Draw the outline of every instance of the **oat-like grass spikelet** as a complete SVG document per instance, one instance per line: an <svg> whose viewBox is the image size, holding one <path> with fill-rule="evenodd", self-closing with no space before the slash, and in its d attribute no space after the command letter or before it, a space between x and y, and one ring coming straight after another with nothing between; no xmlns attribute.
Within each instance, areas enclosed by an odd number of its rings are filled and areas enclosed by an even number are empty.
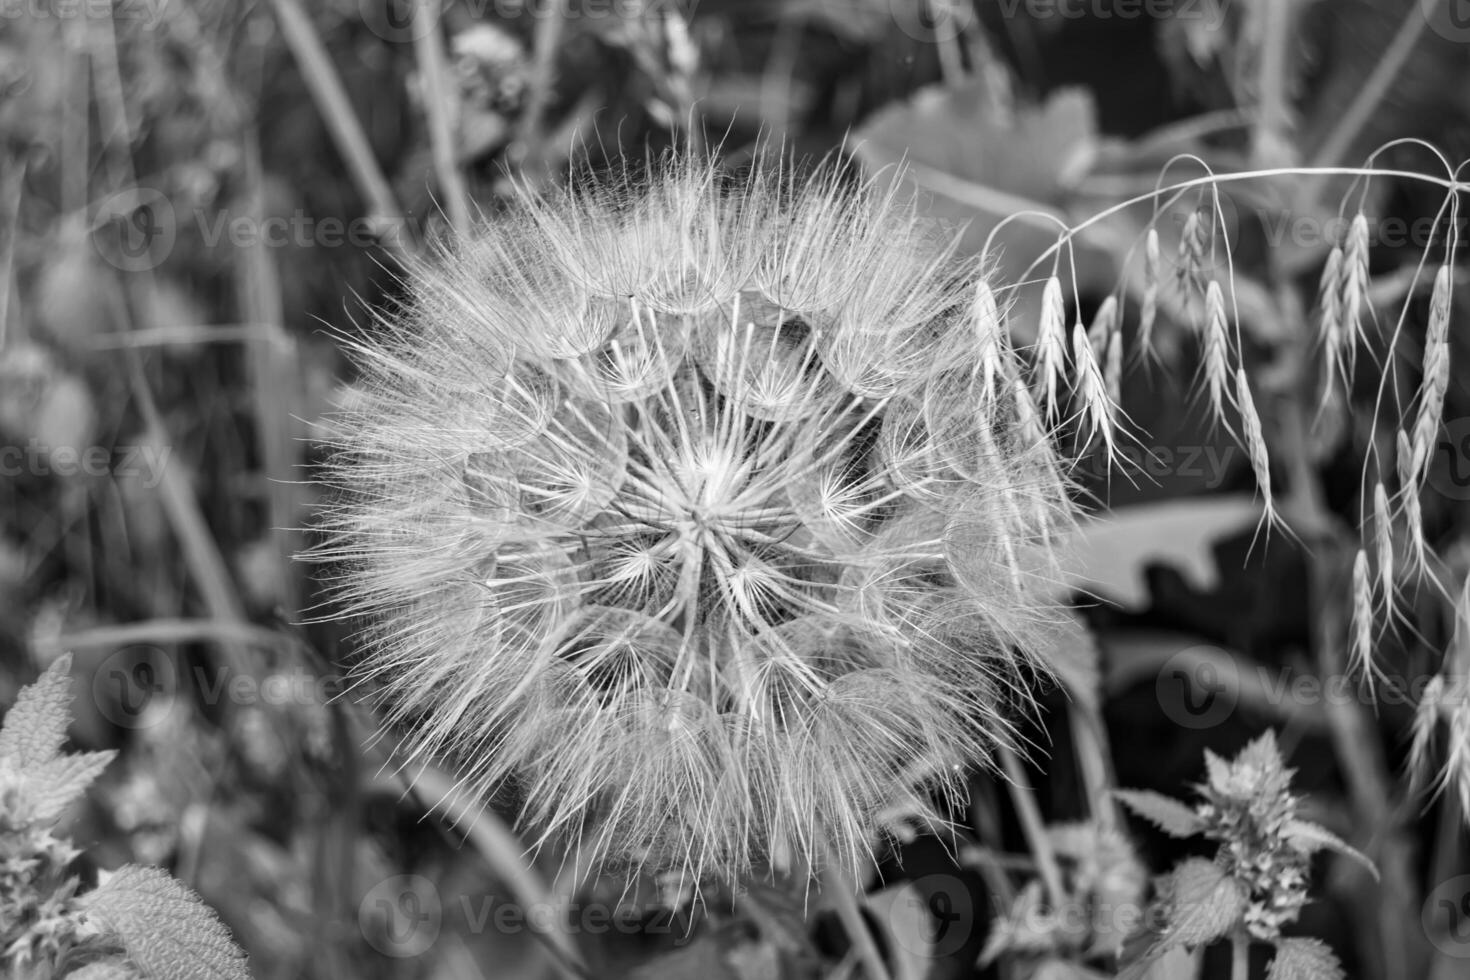
<svg viewBox="0 0 1470 980"><path fill-rule="evenodd" d="M1114 462L1116 451L1114 435L1114 402L1110 395L1099 358L1088 338L1086 330L1079 320L1073 332L1073 357L1077 377L1076 392L1080 399L1090 438L1101 436L1104 444L1105 458L1110 465Z"/></svg>
<svg viewBox="0 0 1470 980"><path fill-rule="evenodd" d="M1427 479L1441 422L1445 395L1448 389L1451 362L1450 345L1445 341L1426 348L1425 355L1425 375L1421 386L1419 402L1413 428L1414 457L1419 464L1420 483Z"/></svg>
<svg viewBox="0 0 1470 980"><path fill-rule="evenodd" d="M1340 381L1345 391L1348 387L1356 354L1355 337L1343 329L1340 280L1343 260L1342 246L1334 246L1324 266L1319 283L1317 302L1319 313L1319 325L1318 342L1323 351L1322 389L1318 407L1318 418L1326 411L1332 400L1334 389Z"/></svg>
<svg viewBox="0 0 1470 980"><path fill-rule="evenodd" d="M1409 756L1407 766L1414 781L1419 782L1429 770L1429 764L1434 738L1440 718L1441 706L1446 689L1445 679L1442 674L1435 674L1425 686L1415 709L1412 723Z"/></svg>
<svg viewBox="0 0 1470 980"><path fill-rule="evenodd" d="M1229 367L1230 340L1229 335L1229 320L1223 291L1218 280L1211 279L1206 287L1203 371L1212 419L1224 420L1224 397L1227 383L1232 373Z"/></svg>
<svg viewBox="0 0 1470 980"><path fill-rule="evenodd" d="M1055 274L1047 279L1044 288L1036 344L1035 363L1041 386L1045 394L1044 406L1048 417L1055 417L1060 411L1058 389L1065 377L1066 354L1068 343L1065 326L1065 303L1060 280Z"/></svg>
<svg viewBox="0 0 1470 980"><path fill-rule="evenodd" d="M1421 500L1417 486L1411 484L1402 489L1405 530L1408 536L1406 571L1416 578L1432 578L1433 573L1430 563L1431 554L1424 530L1424 523Z"/></svg>
<svg viewBox="0 0 1470 980"><path fill-rule="evenodd" d="M1332 349L1337 343L1332 336L1342 336L1342 299L1341 284L1344 253L1341 245L1334 245L1330 251L1320 276L1317 294L1319 310L1319 340Z"/></svg>
<svg viewBox="0 0 1470 980"><path fill-rule="evenodd" d="M1456 789L1458 806L1461 814L1470 814L1470 705L1462 698L1449 709L1447 745L1449 749L1442 776L1445 786L1452 782Z"/></svg>
<svg viewBox="0 0 1470 980"><path fill-rule="evenodd" d="M1433 573L1430 564L1431 553L1424 533L1422 505L1420 497L1421 490L1412 443L1404 429L1396 429L1395 434L1395 470L1398 482L1404 528L1408 538L1406 551L1407 557L1405 571L1414 578L1433 578Z"/></svg>
<svg viewBox="0 0 1470 980"><path fill-rule="evenodd" d="M1365 550L1360 549L1356 552L1352 571L1351 598L1349 668L1361 674L1368 686L1371 698L1375 687L1375 681L1381 672L1373 657L1374 638L1374 618L1368 557Z"/></svg>
<svg viewBox="0 0 1470 980"><path fill-rule="evenodd" d="M1440 670L1425 687L1415 709L1408 765L1416 784L1428 779L1433 797L1437 797L1453 783L1460 798L1462 818L1470 812L1466 807L1470 802L1470 713L1466 707L1470 681L1470 578L1465 578L1452 605L1452 631L1448 651ZM1437 767L1432 766L1436 739L1442 722L1447 730L1446 747Z"/></svg>
<svg viewBox="0 0 1470 980"><path fill-rule="evenodd" d="M1094 328L1104 340L1097 352L1103 366L1103 375L1108 396L1114 405L1120 405L1122 400L1123 353L1121 324L1119 319L1117 297L1109 295L1100 308Z"/></svg>
<svg viewBox="0 0 1470 980"><path fill-rule="evenodd" d="M1341 312L1341 328L1347 335L1346 344L1353 351L1363 339L1362 317L1369 298L1369 270L1370 234L1366 215L1360 210L1351 221L1343 248L1343 256L1338 272L1338 307Z"/></svg>
<svg viewBox="0 0 1470 980"><path fill-rule="evenodd" d="M1188 288L1197 283L1209 257L1210 225L1206 224L1205 213L1202 209L1197 208L1189 213L1181 230L1181 236L1177 250L1175 276L1177 286Z"/></svg>
<svg viewBox="0 0 1470 980"><path fill-rule="evenodd" d="M1243 367L1235 370L1235 396L1242 423L1242 438L1252 470L1263 500L1263 513L1262 520L1268 529L1277 526L1285 527L1276 509L1271 474L1269 453L1261 420L1256 408L1248 380Z"/></svg>
<svg viewBox="0 0 1470 980"><path fill-rule="evenodd" d="M1094 352L1100 360L1104 357L1111 337L1118 326L1118 301L1116 295L1110 293L1100 305L1094 316L1092 325L1087 328L1088 338L1093 347Z"/></svg>
<svg viewBox="0 0 1470 980"><path fill-rule="evenodd" d="M1387 491L1381 482L1376 482L1373 491L1373 531L1376 557L1378 585L1386 608L1390 615L1394 605L1395 583L1395 558L1392 515Z"/></svg>
<svg viewBox="0 0 1470 980"><path fill-rule="evenodd" d="M1160 282L1161 249L1159 236L1156 228L1150 226L1145 237L1145 288L1141 305L1138 335L1138 345L1141 358L1154 357L1153 334L1157 319Z"/></svg>
<svg viewBox="0 0 1470 980"><path fill-rule="evenodd" d="M986 405L994 404L1004 364L1006 331L1003 313L994 290L982 276L975 284L975 295L969 318L973 328L973 350L974 370L980 378L980 397Z"/></svg>
<svg viewBox="0 0 1470 980"><path fill-rule="evenodd" d="M1422 375L1412 431L1411 445L1417 484L1423 485L1429 474L1449 383L1451 363L1449 332L1452 303L1452 269L1445 263L1436 272L1432 290L1423 356Z"/></svg>
<svg viewBox="0 0 1470 980"><path fill-rule="evenodd" d="M405 306L382 315L370 339L355 344L364 397L337 419L318 551L339 614L361 622L359 677L381 697L383 723L402 729L408 757L438 759L457 772L459 791L483 800L512 788L532 844L561 840L586 864L642 866L731 879L756 867L817 868L829 855L853 872L874 857L883 815L897 806L938 824L923 800L962 794L964 767L1017 740L1015 713L1028 711L1038 637L1049 628L1054 543L1073 518L1067 482L982 268L953 259L951 241L918 222L911 201L883 181L849 185L829 170L803 179L771 162L738 181L699 164L679 163L535 198L409 271ZM1081 393L1101 426L1107 384L1091 351Z"/></svg>

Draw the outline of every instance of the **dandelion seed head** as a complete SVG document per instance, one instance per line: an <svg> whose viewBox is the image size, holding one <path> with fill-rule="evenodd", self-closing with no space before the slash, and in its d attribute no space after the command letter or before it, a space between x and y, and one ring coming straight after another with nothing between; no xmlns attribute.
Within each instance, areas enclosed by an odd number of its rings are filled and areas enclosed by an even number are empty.
<svg viewBox="0 0 1470 980"><path fill-rule="evenodd" d="M363 620L361 675L379 690L410 758L442 760L458 774L460 791L483 798L514 786L533 843L566 838L595 864L643 866L728 878L770 863L817 867L828 853L851 869L872 858L883 811L916 800L912 774L923 770L941 798L960 795L965 764L1014 739L1012 714L1026 709L1037 636L1048 626L1049 541L1072 516L1065 483L990 288L884 184L845 188L831 175L801 183L769 167L738 183L700 166L670 164L646 180L538 199L409 275L411 301L358 346L367 398L339 419L320 549L341 614ZM1094 357L1086 396L1098 407L1108 398Z"/></svg>

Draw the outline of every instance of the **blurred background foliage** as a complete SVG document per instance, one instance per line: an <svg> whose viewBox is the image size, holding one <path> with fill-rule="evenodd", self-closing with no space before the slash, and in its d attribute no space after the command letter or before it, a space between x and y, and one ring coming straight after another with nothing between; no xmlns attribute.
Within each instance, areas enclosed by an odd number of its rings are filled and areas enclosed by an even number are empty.
<svg viewBox="0 0 1470 980"><path fill-rule="evenodd" d="M1453 160L1470 153L1470 39L1437 29L1417 0L1198 0L1152 5L997 2L902 0L448 0L419 23L404 0L140 0L0 3L0 441L8 465L0 482L0 704L65 649L76 652L76 744L122 751L73 824L87 874L128 861L163 864L207 898L249 953L255 978L458 978L575 975L578 956L592 976L739 978L858 975L877 956L897 978L972 976L998 894L972 853L917 838L872 881L861 908L763 883L692 912L653 881L567 882L554 854L526 866L507 831L512 799L454 825L434 817L436 773L410 795L366 709L340 694L352 647L341 623L311 623L315 588L295 561L315 496L311 472L331 406L352 397L352 376L332 334L373 329L364 310L393 300L400 261L475 212L493 216L516 179L534 188L703 140L737 168L768 142L804 158L840 153L871 169L902 161L937 217L963 231L964 251L991 250L1024 344L1037 266L1059 230L1153 188L1176 155L1192 154L1216 171L1356 164L1391 140L1426 137ZM1274 666L1296 662L1312 630L1305 557L1285 539L1252 550L1251 468L1189 403L1196 340L1183 310L1162 311L1159 368L1129 372L1122 403L1152 447L1197 454L1133 482L1084 463L1078 473L1119 521L1079 546L1078 574L1117 602L1085 610L1099 645L1081 658L1106 729L1075 732L1088 719L1057 694L1037 728L1033 780L1048 821L1078 820L1097 805L1078 770L1100 763L1105 781L1175 793L1198 773L1201 747L1234 750L1265 724L1277 724L1321 821L1350 841L1381 830L1413 880L1461 860L1454 807L1397 792L1367 815L1320 713L1248 699L1211 726L1186 726L1155 677L1177 650L1215 643ZM1272 219L1335 216L1349 183L1282 176L1229 190L1230 245L1249 343L1266 351L1306 325L1301 307L1333 242L1272 238ZM1345 871L1331 876L1302 928L1331 942L1356 976L1427 975L1431 956L1414 902L1392 909ZM1151 223L1171 255L1183 225L1148 205L1077 235L1071 281L1083 320L1116 288L1137 301L1137 244ZM537 887L546 902L599 902L671 928L575 934L573 954L528 931L485 928L486 902L522 901ZM1373 425L1350 412L1303 455L1343 516L1357 505L1331 475L1356 468ZM1027 860L1015 813L995 778L977 773L968 847ZM1355 200L1377 217L1433 214L1438 202L1412 183L1383 179ZM1380 777L1398 771L1407 708L1359 718ZM1414 299L1402 274L1424 249L1375 248L1374 283L1384 304ZM401 937L404 891L427 886L438 933L422 950ZM1436 540L1459 559L1463 500L1448 493L1425 505ZM1142 858L1157 872L1184 851L1138 824ZM1433 167L1423 149L1405 145L1378 158L1382 166ZM1446 641L1433 634L1404 641L1410 664ZM1454 381L1447 416L1470 414L1470 391ZM853 943L854 914L871 925L873 947ZM1034 975L1002 961L984 975ZM1172 164L1170 178L1199 176L1201 166ZM963 936L934 929L952 911Z"/></svg>

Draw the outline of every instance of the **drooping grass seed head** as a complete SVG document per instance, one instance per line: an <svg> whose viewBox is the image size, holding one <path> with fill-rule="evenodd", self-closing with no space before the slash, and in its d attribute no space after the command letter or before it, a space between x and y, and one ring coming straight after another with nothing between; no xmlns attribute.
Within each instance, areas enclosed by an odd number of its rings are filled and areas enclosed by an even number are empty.
<svg viewBox="0 0 1470 980"><path fill-rule="evenodd" d="M926 771L940 797L960 794L964 768L1013 736L1046 612L1049 542L1072 512L1036 403L1011 397L1025 383L988 285L977 300L977 268L959 261L885 181L850 187L828 172L802 181L773 166L737 182L699 165L669 164L646 180L534 200L409 275L411 302L359 345L364 400L339 420L323 546L341 614L365 618L361 674L379 687L409 753L455 767L463 791L485 797L513 785L535 841L564 838L594 860L732 877L758 865L816 866L829 855L851 868L872 857L880 812L915 795L912 773Z"/></svg>

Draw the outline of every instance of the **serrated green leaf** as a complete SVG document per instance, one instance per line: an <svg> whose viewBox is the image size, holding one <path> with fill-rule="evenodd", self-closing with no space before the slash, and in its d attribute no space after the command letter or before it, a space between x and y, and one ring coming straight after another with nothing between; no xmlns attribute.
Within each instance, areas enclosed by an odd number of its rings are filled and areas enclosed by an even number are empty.
<svg viewBox="0 0 1470 980"><path fill-rule="evenodd" d="M122 959L101 960L86 964L79 969L67 974L67 980L138 980L138 973Z"/></svg>
<svg viewBox="0 0 1470 980"><path fill-rule="evenodd" d="M1196 835L1202 828L1202 823L1194 811L1183 803L1159 793L1147 790L1114 790L1113 795L1129 809L1172 837L1185 838Z"/></svg>
<svg viewBox="0 0 1470 980"><path fill-rule="evenodd" d="M1044 914L1042 884L1034 879L1021 889L1013 901L1007 916L993 919L989 936L978 961L983 969L1004 953L1026 953L1033 954L1053 951L1056 945L1054 918L1049 918ZM1037 925L1049 925L1053 928L1037 929Z"/></svg>
<svg viewBox="0 0 1470 980"><path fill-rule="evenodd" d="M97 888L80 899L82 908L121 940L130 958L150 980L249 980L243 952L236 946L222 923L195 893L159 868L127 865L106 878Z"/></svg>
<svg viewBox="0 0 1470 980"><path fill-rule="evenodd" d="M31 806L33 818L42 821L52 821L58 818L67 807L84 793L90 785L117 756L114 750L100 752L78 753L60 756L31 770L25 784L27 798Z"/></svg>
<svg viewBox="0 0 1470 980"><path fill-rule="evenodd" d="M69 653L58 657L37 681L21 690L15 703L5 715L0 730L0 758L23 772L46 763L57 757L64 742L70 718L69 706L72 701L70 671L72 659Z"/></svg>
<svg viewBox="0 0 1470 980"><path fill-rule="evenodd" d="M1366 868L1376 881L1380 877L1376 867L1368 857L1348 844L1331 832L1317 824L1302 820L1292 820L1287 822L1283 830L1283 835L1289 844L1301 853L1310 854L1324 848L1334 851L1357 862Z"/></svg>
<svg viewBox="0 0 1470 980"><path fill-rule="evenodd" d="M1209 749L1204 749L1204 755L1209 785L1219 788L1228 785L1230 778L1230 764L1223 758Z"/></svg>
<svg viewBox="0 0 1470 980"><path fill-rule="evenodd" d="M1242 918L1248 902L1248 894L1243 885L1211 861L1201 858L1192 858L1179 863L1169 875L1165 890L1169 898L1169 924L1160 945L1165 948L1176 946L1197 946L1209 943L1227 934Z"/></svg>
<svg viewBox="0 0 1470 980"><path fill-rule="evenodd" d="M1269 772L1279 772L1285 769L1285 764L1274 736L1274 731L1268 729L1257 738L1248 743L1233 760L1235 765L1247 765Z"/></svg>
<svg viewBox="0 0 1470 980"><path fill-rule="evenodd" d="M1345 974L1334 952L1322 941L1310 938L1289 938L1278 942L1276 953L1268 968L1267 980L1343 980Z"/></svg>

